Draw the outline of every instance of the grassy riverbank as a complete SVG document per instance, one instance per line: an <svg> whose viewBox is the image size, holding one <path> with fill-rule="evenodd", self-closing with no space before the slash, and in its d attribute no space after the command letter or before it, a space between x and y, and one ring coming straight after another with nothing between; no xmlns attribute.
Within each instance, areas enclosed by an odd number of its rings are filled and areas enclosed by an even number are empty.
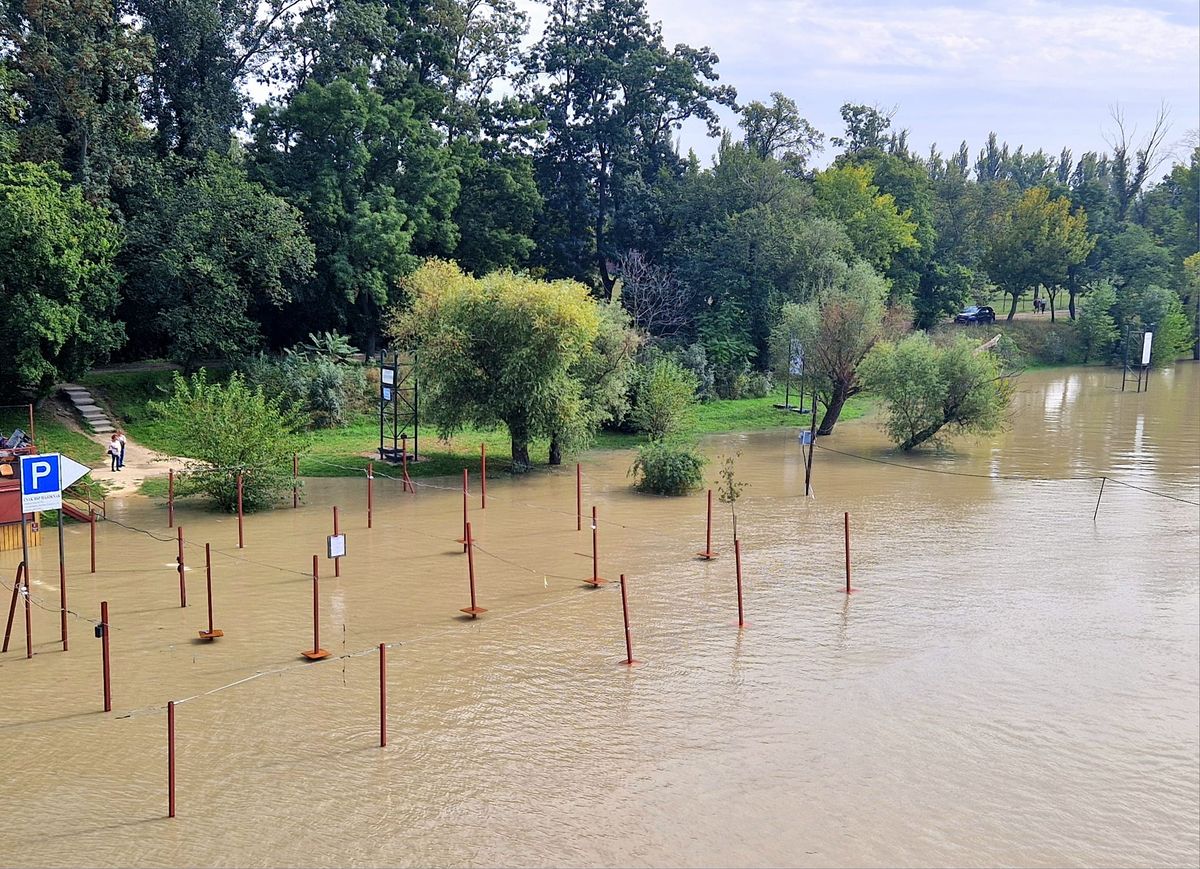
<svg viewBox="0 0 1200 869"><path fill-rule="evenodd" d="M44 453L61 452L85 464L95 465L103 462L105 455L103 447L82 434L68 427L58 415L56 406L50 404L36 411L34 417L36 442L39 450ZM29 430L28 413L24 407L0 409L0 432L7 435L17 428Z"/></svg>
<svg viewBox="0 0 1200 869"><path fill-rule="evenodd" d="M156 419L146 406L149 401L165 396L171 372L106 372L89 375L83 381L100 393L133 439L159 452L187 457L188 447L160 420ZM347 476L360 474L370 460L377 460L379 425L377 415L364 414L348 427L310 432L300 460L301 476ZM465 430L447 441L439 439L435 428L423 425L419 432L422 461L409 467L413 477L459 474L463 468L477 469L480 462L480 443L486 443L490 472L502 472L511 465L511 446L506 430ZM739 431L755 431L779 427L807 425L808 417L779 410L774 405L783 403L783 388L766 397L715 401L700 405L688 437ZM645 442L644 436L602 430L592 446L598 449L629 449ZM840 419L846 421L863 416L870 409L871 399L860 395L847 404ZM165 481L150 479L141 487L144 494L165 495ZM545 463L548 452L547 440L533 443L531 453L536 463Z"/></svg>

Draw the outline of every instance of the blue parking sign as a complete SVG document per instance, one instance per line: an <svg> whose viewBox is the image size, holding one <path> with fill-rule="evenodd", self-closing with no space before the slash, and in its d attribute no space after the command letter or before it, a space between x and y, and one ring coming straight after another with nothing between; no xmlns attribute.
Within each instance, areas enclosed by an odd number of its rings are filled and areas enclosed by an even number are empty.
<svg viewBox="0 0 1200 869"><path fill-rule="evenodd" d="M20 457L22 512L27 513L61 508L61 488L60 457L57 453Z"/></svg>

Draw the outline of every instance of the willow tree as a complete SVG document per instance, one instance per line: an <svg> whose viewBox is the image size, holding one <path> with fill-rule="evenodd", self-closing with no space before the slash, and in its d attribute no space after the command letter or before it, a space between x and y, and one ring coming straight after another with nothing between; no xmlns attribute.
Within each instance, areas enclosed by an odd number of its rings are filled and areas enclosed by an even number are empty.
<svg viewBox="0 0 1200 869"><path fill-rule="evenodd" d="M601 315L587 288L574 281L547 282L509 272L496 272L481 278L470 277L450 262L429 261L404 281L412 306L395 317L389 330L393 338L418 351L423 409L446 437L468 426L487 427L506 425L511 438L514 471L530 468L529 445L534 438L557 436L570 443L596 418L589 411L589 385L575 372L601 334Z"/></svg>

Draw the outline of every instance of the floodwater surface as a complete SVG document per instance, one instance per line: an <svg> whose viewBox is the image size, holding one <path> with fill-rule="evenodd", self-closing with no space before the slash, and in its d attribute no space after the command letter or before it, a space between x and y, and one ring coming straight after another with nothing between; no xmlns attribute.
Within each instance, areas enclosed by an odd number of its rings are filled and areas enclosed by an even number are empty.
<svg viewBox="0 0 1200 869"><path fill-rule="evenodd" d="M70 651L60 651L55 534L32 557L34 659L26 660L22 614L0 664L0 863L58 865L370 866L1197 865L1200 850L1200 367L1186 362L1153 376L1148 393L1119 392L1119 374L1095 368L1035 372L1022 376L1009 430L915 457L891 453L874 420L844 424L816 450L813 499L803 498L803 463L794 428L705 440L709 456L740 451L736 474L749 485L738 505L748 628L738 631L730 511L717 504L713 562L695 559L704 542L704 493L673 500L632 493L626 452L583 456L584 513L597 506L600 576L627 575L635 668L627 669L618 586L591 589L591 528L576 531L574 468L490 481L485 511L474 479L470 503L480 619L461 617L470 600L456 480L406 495L394 479L376 479L373 529L367 530L363 479L310 479L303 507L248 517L241 551L234 519L183 506L189 607L180 609L175 538L162 507L139 497L116 502L98 529L98 572L89 575L87 527L67 528ZM110 602L113 713L101 713L101 642L92 634L101 599ZM321 555L321 643L332 657L309 665L298 654L312 646L312 554ZM177 818L167 819L167 700L176 700ZM388 746L378 747L378 643L388 643ZM204 542L213 544L214 621L226 636L205 645ZM337 504L349 547L338 579L323 554ZM851 514L854 595L844 594L843 510ZM0 577L10 588L19 554L1 554Z"/></svg>

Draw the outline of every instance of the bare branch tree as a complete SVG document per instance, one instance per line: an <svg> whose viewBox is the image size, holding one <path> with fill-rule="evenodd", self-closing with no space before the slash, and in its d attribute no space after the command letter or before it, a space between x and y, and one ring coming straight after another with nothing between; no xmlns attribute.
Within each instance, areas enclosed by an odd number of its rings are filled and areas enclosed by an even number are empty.
<svg viewBox="0 0 1200 869"><path fill-rule="evenodd" d="M641 251L631 250L623 257L618 266L621 281L620 296L621 303L629 313L637 327L643 330L654 339L674 338L688 322L688 291L669 269L653 264Z"/></svg>
<svg viewBox="0 0 1200 869"><path fill-rule="evenodd" d="M1125 220L1130 207L1140 194L1147 180L1169 155L1161 149L1170 127L1168 108L1164 102L1160 107L1150 131L1137 145L1133 140L1137 132L1136 125L1128 129L1124 111L1118 103L1110 107L1110 113L1114 126L1104 137L1113 151L1111 166L1114 190L1118 201L1118 220Z"/></svg>

